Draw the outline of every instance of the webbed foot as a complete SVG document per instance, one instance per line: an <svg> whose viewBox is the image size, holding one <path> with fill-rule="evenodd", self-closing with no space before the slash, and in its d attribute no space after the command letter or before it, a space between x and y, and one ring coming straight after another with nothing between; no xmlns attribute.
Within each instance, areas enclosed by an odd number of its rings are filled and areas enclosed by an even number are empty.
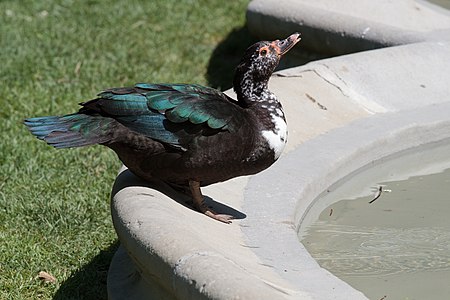
<svg viewBox="0 0 450 300"><path fill-rule="evenodd" d="M219 214L217 213L206 205L204 201L203 196L200 189L200 183L201 182L189 180L189 185L193 199L193 201L194 207L207 216L224 223L228 224L232 222L231 220L235 218L234 217L230 215L224 214Z"/></svg>

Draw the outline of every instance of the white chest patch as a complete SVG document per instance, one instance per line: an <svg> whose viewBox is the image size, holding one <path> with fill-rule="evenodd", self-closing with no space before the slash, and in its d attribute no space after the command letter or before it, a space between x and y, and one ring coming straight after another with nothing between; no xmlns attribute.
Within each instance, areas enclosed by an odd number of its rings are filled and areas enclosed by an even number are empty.
<svg viewBox="0 0 450 300"><path fill-rule="evenodd" d="M274 157L276 161L279 158L286 144L287 140L287 125L283 118L279 116L273 114L272 119L274 122L275 126L274 130L268 130L262 131L262 135L267 141L269 146L274 152Z"/></svg>

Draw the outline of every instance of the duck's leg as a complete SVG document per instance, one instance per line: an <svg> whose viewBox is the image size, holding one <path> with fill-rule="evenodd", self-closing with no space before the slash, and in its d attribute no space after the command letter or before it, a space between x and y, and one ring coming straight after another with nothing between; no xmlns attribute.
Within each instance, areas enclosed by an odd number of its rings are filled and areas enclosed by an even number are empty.
<svg viewBox="0 0 450 300"><path fill-rule="evenodd" d="M229 224L233 218L233 216L224 214L219 214L215 212L215 211L211 209L204 203L204 199L200 189L200 182L191 180L189 180L189 185L193 200L194 206L196 208L203 213L208 216L216 220Z"/></svg>

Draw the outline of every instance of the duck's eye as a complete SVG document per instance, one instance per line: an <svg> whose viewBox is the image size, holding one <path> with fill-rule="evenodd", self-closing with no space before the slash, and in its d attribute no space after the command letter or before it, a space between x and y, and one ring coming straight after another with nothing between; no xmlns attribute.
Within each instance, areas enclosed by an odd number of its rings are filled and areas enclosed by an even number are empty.
<svg viewBox="0 0 450 300"><path fill-rule="evenodd" d="M260 55L262 56L266 56L267 54L267 49L264 48L260 50Z"/></svg>

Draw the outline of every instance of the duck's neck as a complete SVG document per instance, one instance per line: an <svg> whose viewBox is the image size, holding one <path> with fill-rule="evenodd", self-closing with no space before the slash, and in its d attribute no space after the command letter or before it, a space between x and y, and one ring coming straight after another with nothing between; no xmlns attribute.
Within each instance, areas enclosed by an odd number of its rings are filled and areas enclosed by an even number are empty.
<svg viewBox="0 0 450 300"><path fill-rule="evenodd" d="M269 91L268 86L268 82L270 77L266 78L259 78L254 76L254 72L250 70L246 70L244 73L243 70L239 69L240 65L236 71L234 79L233 86L236 93L238 102L243 106L248 107L253 105L253 104L270 101L277 101L275 95Z"/></svg>
<svg viewBox="0 0 450 300"><path fill-rule="evenodd" d="M252 74L261 74L257 72L252 73L250 68L244 69L245 65L239 65L234 78L234 90L237 95L237 99L239 104L244 107L252 107L254 112L258 118L259 122L258 128L261 130L261 134L266 146L273 152L273 161L277 160L280 156L285 146L287 139L287 127L285 118L281 104L273 93L268 90L268 83L270 74L264 77L256 77Z"/></svg>

